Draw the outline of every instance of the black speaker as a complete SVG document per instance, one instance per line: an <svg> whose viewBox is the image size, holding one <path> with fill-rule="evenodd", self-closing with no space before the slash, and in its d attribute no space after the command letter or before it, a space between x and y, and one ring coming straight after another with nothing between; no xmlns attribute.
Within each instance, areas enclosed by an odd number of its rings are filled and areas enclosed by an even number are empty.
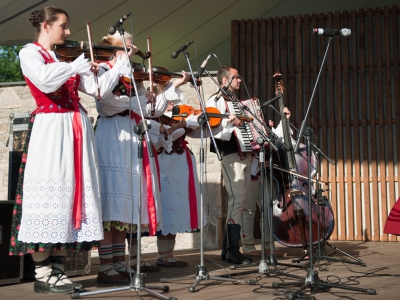
<svg viewBox="0 0 400 300"><path fill-rule="evenodd" d="M15 283L19 283L23 273L23 256L9 256L9 252L11 233L11 226L13 209L14 205L14 201L0 201L0 285Z"/></svg>
<svg viewBox="0 0 400 300"><path fill-rule="evenodd" d="M23 153L23 149L26 141L28 125L30 120L30 113L10 113L9 133L10 133L8 142L9 152L9 166L8 197L9 200L15 200L15 196L17 187L19 171Z"/></svg>

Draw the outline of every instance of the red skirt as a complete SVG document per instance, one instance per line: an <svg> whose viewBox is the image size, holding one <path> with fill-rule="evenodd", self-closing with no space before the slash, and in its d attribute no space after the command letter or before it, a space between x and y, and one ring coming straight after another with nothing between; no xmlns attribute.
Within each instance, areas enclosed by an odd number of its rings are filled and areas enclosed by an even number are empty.
<svg viewBox="0 0 400 300"><path fill-rule="evenodd" d="M400 197L392 208L388 217L386 221L384 229L384 233L396 235L400 235Z"/></svg>

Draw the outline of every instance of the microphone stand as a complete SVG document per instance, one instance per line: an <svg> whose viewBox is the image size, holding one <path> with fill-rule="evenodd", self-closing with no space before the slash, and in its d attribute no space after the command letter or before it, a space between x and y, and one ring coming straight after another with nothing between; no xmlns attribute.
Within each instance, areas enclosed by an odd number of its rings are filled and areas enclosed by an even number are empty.
<svg viewBox="0 0 400 300"><path fill-rule="evenodd" d="M294 152L297 152L303 134L307 140L307 151L308 173L308 195L309 199L308 204L309 217L308 215L309 237L309 269L303 281L293 282L273 282L271 287L276 288L290 286L300 286L300 288L293 292L288 292L284 295L289 299L296 299L299 294L305 289L309 288L311 293L320 288L332 287L337 288L362 292L372 295L376 294L376 289L366 289L325 282L319 279L318 271L314 270L313 249L312 212L312 199L309 198L312 196L311 163L311 138L313 134L313 130L310 126L305 127L306 120L312 103L313 98L319 79L326 57L332 38L330 36L317 78L307 111L300 130L300 134L296 142Z"/></svg>
<svg viewBox="0 0 400 300"><path fill-rule="evenodd" d="M200 204L201 209L200 216L201 227L205 226L204 225L204 217L203 194L204 162L204 148L203 144L204 134L204 127L207 126L212 141L215 147L216 153L219 161L223 160L222 159L213 135L209 121L209 113L206 113L206 105L200 94L198 86L194 84L202 112L198 119L201 132L200 137L200 178L199 182ZM255 280L243 280L230 278L226 278L219 276L210 276L204 263L204 229L200 228L200 264L196 266L196 273L194 276L190 276L166 278L160 278L161 283L172 281L190 279L196 279L195 283L189 288L189 292L195 292L196 287L201 281L208 280L227 281L235 283L243 283L251 285L255 284ZM193 72L190 62L188 50L184 48L184 52L186 59L192 78L195 78ZM219 115L222 117L228 117L225 115Z"/></svg>
<svg viewBox="0 0 400 300"><path fill-rule="evenodd" d="M142 119L140 123L134 126L133 130L138 136L139 143L138 144L139 172L139 193L138 210L137 214L138 218L137 225L137 269L134 275L131 275L131 281L128 286L89 292L74 292L70 294L71 299L78 299L83 296L87 296L113 292L117 292L127 290L135 291L139 296L138 292L145 291L154 297L159 299L172 300L177 300L176 298L163 295L152 290L152 289L156 289L168 292L170 287L166 286L150 286L146 287L144 280L145 274L141 274L141 212L142 190L142 185L143 159L143 139L145 138L147 144L147 148L150 156L154 157L148 133L150 127L145 120L138 93L136 83L133 77L133 73L131 71L131 82L133 83L139 108ZM124 30L119 24L118 29L122 38L124 48L127 61L130 61L124 35ZM131 250L132 242L133 206L133 197L132 199L132 211L131 232L131 236L129 246ZM130 107L132 107L131 102L133 97L130 97ZM130 120L131 131L132 133L132 123ZM154 180L152 184L154 188ZM147 179L151 181L151 178Z"/></svg>

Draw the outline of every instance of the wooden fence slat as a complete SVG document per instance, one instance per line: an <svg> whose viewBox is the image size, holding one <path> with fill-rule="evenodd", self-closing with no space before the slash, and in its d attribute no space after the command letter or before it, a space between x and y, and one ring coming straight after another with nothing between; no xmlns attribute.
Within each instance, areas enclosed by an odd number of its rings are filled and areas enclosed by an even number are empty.
<svg viewBox="0 0 400 300"><path fill-rule="evenodd" d="M268 57L271 53L271 51L267 51L267 40L266 33L267 35L266 26L266 20L262 19L260 23L259 33L260 35L259 39L260 41L260 55L259 59L260 63L259 70L260 70L260 74L254 74L254 76L256 76L261 79L260 80L260 84L259 95L255 95L260 99L260 101L262 104L266 98L267 92L267 79L268 67L270 63Z"/></svg>
<svg viewBox="0 0 400 300"><path fill-rule="evenodd" d="M252 63L253 68L251 76L252 76L253 80L252 79L253 85L253 91L250 95L250 97L259 97L260 92L259 89L259 63L258 63L260 58L259 55L259 47L260 43L259 36L259 21L254 19L253 24L252 39L251 39L254 46L253 49L253 59L254 59Z"/></svg>
<svg viewBox="0 0 400 300"><path fill-rule="evenodd" d="M274 87L273 89L274 83L274 81L272 77L274 72L275 67L274 56L274 51L270 51L270 50L275 48L273 48L274 42L274 22L272 18L268 18L267 23L267 27L266 31L268 36L267 37L268 48L267 53L267 63L268 61L267 69L266 80L264 84L267 87L265 97L263 100L266 101L273 95ZM273 112L269 109L266 107L264 110L264 116L266 116L265 120L273 119Z"/></svg>
<svg viewBox="0 0 400 300"><path fill-rule="evenodd" d="M349 52L349 39L346 38L342 40L342 49L341 49L343 64L343 100L342 104L343 116L343 124L342 128L344 128L343 132L338 134L338 139L342 140L341 135L345 134L344 139L345 137L346 142L343 146L344 149L342 150L345 155L344 162L344 176L352 179L352 168L353 162L351 152L352 147L350 143L352 134L352 128L350 120L352 119L351 112L350 84L349 86L350 79ZM352 180L348 180L346 184L345 196L347 197L347 202L343 209L346 213L346 238L344 239L354 240L354 209L353 186ZM348 17L348 12L344 11L342 17L342 21L338 28L349 28L348 23L349 15Z"/></svg>
<svg viewBox="0 0 400 300"><path fill-rule="evenodd" d="M303 97L303 59L302 61L303 54L302 43L303 37L302 32L303 34L302 25L301 15L297 15L293 30L295 35L293 40L294 42L294 51L293 56L294 58L293 65L295 72L293 78L293 83L295 86L293 90L299 95L301 95L300 101L294 102L296 97L289 94L289 100L287 100L287 105L289 108L293 107L295 102L297 104L296 107L304 118L305 114L304 104L309 101ZM310 120L309 117L308 115L308 120Z"/></svg>
<svg viewBox="0 0 400 300"><path fill-rule="evenodd" d="M245 70L243 70L241 74L245 74L246 81L246 85L250 94L250 95L254 95L253 80L253 44L254 46L252 34L253 32L253 24L252 20L247 20L246 23L246 65ZM245 94L244 93L244 98L242 95L242 99L247 99L247 95Z"/></svg>
<svg viewBox="0 0 400 300"><path fill-rule="evenodd" d="M360 57L360 63L359 74L361 85L359 88L360 96L360 102L361 130L361 134L359 138L362 143L360 149L360 155L362 167L362 177L367 179L369 175L368 152L368 145L366 145L368 133L367 130L367 107L365 100L367 96L365 88L366 82L366 52L365 15L363 10L361 10L359 15L360 19L360 28L359 35L360 45L359 49ZM369 182L364 181L362 185L363 197L363 210L362 212L364 217L363 224L362 228L363 240L369 240L370 236L369 227L370 229L370 216L369 201L370 197L369 190Z"/></svg>
<svg viewBox="0 0 400 300"><path fill-rule="evenodd" d="M388 235L383 233L383 228L385 225L384 221L386 220L387 212L387 207L388 191L390 193L387 189L387 177L386 168L387 164L386 159L386 152L390 143L388 137L387 133L391 132L391 124L387 125L384 125L384 120L390 115L390 111L386 105L384 105L384 101L378 101L378 111L379 115L378 119L379 127L379 137L381 140L379 144L383 146L379 156L379 166L381 177L381 185L382 191L380 194L381 202L379 208L380 215L379 219L383 221L379 227L379 233L380 241L388 241ZM381 96L377 98L385 99L391 99L391 94L390 89L385 84L385 82L389 82L390 74L390 31L389 8L385 7L383 14L384 15L383 22L383 47L385 71L382 75L382 82L379 87ZM389 190L391 184L389 182Z"/></svg>
<svg viewBox="0 0 400 300"><path fill-rule="evenodd" d="M291 108L291 111L294 107L294 114L296 117L303 116L302 112L299 108L299 103L294 102L296 98L294 84L295 86L295 79L294 81L295 73L290 70L295 70L295 19L292 15L288 18L287 31L287 38L288 42L287 47L287 56L288 58L287 63L287 67L283 71L283 79L286 86L285 96L286 100L286 105Z"/></svg>
<svg viewBox="0 0 400 300"><path fill-rule="evenodd" d="M246 46L247 46L246 39L246 21L241 19L240 24L239 42L240 48L240 57L239 64L234 67L238 68L239 74L246 74L246 67L247 59ZM245 89L240 89L239 92L239 98L241 99L245 99ZM247 81L247 78L244 80Z"/></svg>
<svg viewBox="0 0 400 300"><path fill-rule="evenodd" d="M300 59L304 60L303 61L303 68L299 70L300 75L304 80L304 99L307 106L311 96L310 87L310 78L309 74L311 74L310 57L311 52L310 45L310 34L308 33L310 24L310 15L305 15L301 24L303 27L301 28L302 32L303 48L304 50ZM313 103L313 108L310 113L310 117L311 125L314 130L314 134L318 137L319 133L319 129L317 120L318 116L318 104L314 98Z"/></svg>
<svg viewBox="0 0 400 300"><path fill-rule="evenodd" d="M336 70L334 72L333 91L332 91L334 107L333 113L334 111L335 126L333 126L333 138L332 149L334 149L337 158L336 173L338 180L338 220L340 220L340 227L341 229L338 238L340 240L346 240L346 223L347 218L345 210L346 202L346 198L344 178L346 176L344 168L345 161L343 155L343 124L342 109L344 101L342 91L342 73L337 69L338 64L341 60L341 49L342 39L333 36L332 47L333 52L332 56L334 59L334 66ZM340 19L340 13L336 12L333 18L334 22L333 28L341 28Z"/></svg>
<svg viewBox="0 0 400 300"><path fill-rule="evenodd" d="M377 153L376 148L377 142L376 129L373 123L372 125L368 126L369 131L367 135L370 142L369 149L371 162L370 160L369 164L371 171L370 175L371 181L369 189L371 190L370 194L371 196L368 201L369 209L368 214L370 223L368 229L370 233L370 240L376 240L375 229L376 227L375 216L377 212L374 205L378 199L378 195L377 191L378 187L377 175L378 177L377 168ZM375 48L373 28L377 25L373 23L373 13L372 9L367 9L367 49L368 53L367 57L368 77L368 96L366 105L369 109L369 115L366 116L370 119L375 120L376 115L375 108L375 87L374 76L375 72L374 67L375 62L374 60Z"/></svg>
<svg viewBox="0 0 400 300"><path fill-rule="evenodd" d="M351 195L354 196L354 206L355 218L354 223L355 229L354 228L355 240L363 240L362 227L362 208L361 175L361 171L360 164L361 160L360 151L360 138L359 123L353 125L353 137L354 161L353 159L354 167L354 193ZM354 118L358 118L358 109L360 106L360 100L358 90L359 87L357 70L359 69L357 50L357 39L353 39L351 42L351 64L352 74L351 78L352 98L349 102L349 109L354 112ZM351 10L351 20L350 22L352 30L358 32L357 19L357 14L355 10Z"/></svg>

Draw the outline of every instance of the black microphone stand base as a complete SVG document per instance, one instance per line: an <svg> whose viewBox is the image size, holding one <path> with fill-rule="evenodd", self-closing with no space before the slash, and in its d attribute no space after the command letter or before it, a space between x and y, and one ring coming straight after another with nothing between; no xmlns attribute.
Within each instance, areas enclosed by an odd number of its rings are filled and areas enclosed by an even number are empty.
<svg viewBox="0 0 400 300"><path fill-rule="evenodd" d="M304 282L285 282L287 283L279 282L273 282L272 285L273 288L287 287L290 286L300 286L300 288L293 292L289 292L285 293L286 298L291 300L296 299L298 295L308 288L309 288L311 293L318 289L323 288L336 288L366 293L370 295L376 295L376 289L366 289L348 286L337 284L325 282L319 279L318 271L314 270L309 270L307 274Z"/></svg>
<svg viewBox="0 0 400 300"><path fill-rule="evenodd" d="M342 250L339 248L331 244L327 241L324 241L320 243L323 244L321 248L325 249L325 246L327 246L335 250L335 251L327 255L324 251L320 250L316 247L314 248L315 256L314 261L317 261L326 260L344 263L348 264L352 264L359 265L364 267L367 265L363 261ZM343 260L331 257L331 255L336 254L334 253L339 252L356 261ZM295 260L292 260L292 263L299 263L304 261L308 261L308 264L304 265L305 267L309 266L309 254L307 253L300 258Z"/></svg>
<svg viewBox="0 0 400 300"><path fill-rule="evenodd" d="M197 265L196 268L196 275L194 276L177 277L169 278L160 278L160 282L163 283L171 281L180 280L191 279L195 279L196 281L188 290L192 293L196 291L196 286L200 284L200 282L205 280L226 281L231 282L237 284L241 283L251 285L255 285L255 281L253 280L245 280L241 279L227 278L223 276L210 276L207 270L206 266ZM233 274L228 275L232 277Z"/></svg>
<svg viewBox="0 0 400 300"><path fill-rule="evenodd" d="M87 296L115 292L129 290L137 292L144 291L158 299L173 300L177 300L177 298L171 297L166 296L153 291L154 290L161 290L164 292L169 292L169 286L145 286L143 278L143 274L134 274L131 283L127 286L116 288L105 289L96 291L82 292L75 292L70 294L71 299L79 299L83 296Z"/></svg>

